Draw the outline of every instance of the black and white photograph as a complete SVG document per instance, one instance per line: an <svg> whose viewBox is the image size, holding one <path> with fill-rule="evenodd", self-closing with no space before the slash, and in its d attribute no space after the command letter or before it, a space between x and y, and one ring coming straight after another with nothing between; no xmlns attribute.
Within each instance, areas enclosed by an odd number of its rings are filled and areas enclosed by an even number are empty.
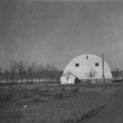
<svg viewBox="0 0 123 123"><path fill-rule="evenodd" d="M123 123L123 1L117 0L0 0L0 123Z"/></svg>

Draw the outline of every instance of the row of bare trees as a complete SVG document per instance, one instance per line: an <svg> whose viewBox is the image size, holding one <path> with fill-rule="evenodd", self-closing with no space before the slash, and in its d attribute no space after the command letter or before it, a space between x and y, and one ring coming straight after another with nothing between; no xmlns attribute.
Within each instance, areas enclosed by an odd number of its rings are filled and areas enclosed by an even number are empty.
<svg viewBox="0 0 123 123"><path fill-rule="evenodd" d="M112 75L114 79L115 80L123 80L123 71L122 71L117 68L116 68L112 71Z"/></svg>
<svg viewBox="0 0 123 123"><path fill-rule="evenodd" d="M37 81L37 82L45 80L52 80L59 81L59 77L61 76L62 73L63 72L54 67L50 65L42 66L44 65L39 65L35 63L33 63L29 65L28 66L25 62L21 61L15 61L10 63L9 68L3 70L0 66L0 82L32 82Z"/></svg>

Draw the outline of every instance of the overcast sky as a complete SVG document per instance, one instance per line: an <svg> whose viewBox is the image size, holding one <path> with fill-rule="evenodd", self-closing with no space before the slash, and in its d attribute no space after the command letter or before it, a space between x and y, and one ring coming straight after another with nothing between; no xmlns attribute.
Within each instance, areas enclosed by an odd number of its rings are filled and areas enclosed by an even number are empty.
<svg viewBox="0 0 123 123"><path fill-rule="evenodd" d="M1 0L0 3L0 66L6 66L11 59L18 60L22 60L30 62L35 62L41 64L50 64L55 66L61 69L64 69L65 65L73 58L79 55L86 53L90 53L98 55L102 55L100 54L104 52L106 61L108 62L112 69L117 67L123 70L123 2L42 2L40 1L34 2L34 0L26 0L23 3L22 0Z"/></svg>

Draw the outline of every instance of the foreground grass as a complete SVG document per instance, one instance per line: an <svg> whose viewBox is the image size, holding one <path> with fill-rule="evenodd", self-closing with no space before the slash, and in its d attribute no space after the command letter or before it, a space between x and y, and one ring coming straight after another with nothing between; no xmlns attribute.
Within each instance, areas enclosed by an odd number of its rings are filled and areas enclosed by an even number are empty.
<svg viewBox="0 0 123 123"><path fill-rule="evenodd" d="M98 109L101 109L98 107L103 107L109 100L109 96L105 95L105 93L100 93L97 91L86 91L84 88L84 91L80 91L77 87L70 87L66 89L62 87L55 87L41 86L29 86L28 85L24 86L6 87L0 88L0 122L3 123L28 123L26 122L33 123L77 123L89 117L92 117Z"/></svg>
<svg viewBox="0 0 123 123"><path fill-rule="evenodd" d="M75 119L73 116L73 118L66 120L62 120L61 123L79 123L86 122L86 120L87 120L94 117L99 113L105 108L104 104L103 106L100 106L94 109L90 110L86 113L81 115L80 113L78 117L77 115Z"/></svg>

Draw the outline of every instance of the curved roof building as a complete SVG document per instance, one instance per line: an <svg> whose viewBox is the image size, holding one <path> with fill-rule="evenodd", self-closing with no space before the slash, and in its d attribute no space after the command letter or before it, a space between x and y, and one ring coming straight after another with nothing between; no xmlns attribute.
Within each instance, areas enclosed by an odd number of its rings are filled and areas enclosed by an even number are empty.
<svg viewBox="0 0 123 123"><path fill-rule="evenodd" d="M67 65L64 70L63 75L61 78L61 84L74 84L76 78L82 81L83 80L94 80L98 81L105 80L111 80L112 78L111 70L107 62L102 58L98 56L90 54L83 54L85 55L81 55L71 60Z"/></svg>

